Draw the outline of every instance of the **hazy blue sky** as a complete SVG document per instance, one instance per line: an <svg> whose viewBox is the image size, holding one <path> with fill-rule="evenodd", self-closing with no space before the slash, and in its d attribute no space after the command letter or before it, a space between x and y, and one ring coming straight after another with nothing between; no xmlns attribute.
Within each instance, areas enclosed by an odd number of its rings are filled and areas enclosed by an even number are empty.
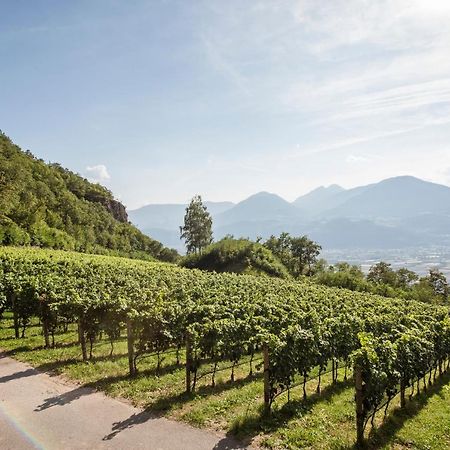
<svg viewBox="0 0 450 450"><path fill-rule="evenodd" d="M61 162L66 167L105 184L130 208L153 202L181 202L200 192L208 200L239 200L260 190L275 192L290 200L321 184L337 183L349 187L397 175L409 174L450 185L450 0L250 0L246 1L106 0L65 1L57 0L0 1L0 128L18 144L44 159Z"/></svg>

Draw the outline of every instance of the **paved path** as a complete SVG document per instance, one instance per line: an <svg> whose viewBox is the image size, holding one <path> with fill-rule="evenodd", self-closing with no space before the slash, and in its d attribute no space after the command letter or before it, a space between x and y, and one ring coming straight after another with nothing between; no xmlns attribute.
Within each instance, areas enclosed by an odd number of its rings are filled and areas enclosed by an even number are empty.
<svg viewBox="0 0 450 450"><path fill-rule="evenodd" d="M196 429L184 424L161 418L155 418L146 412L87 388L72 386L62 382L59 378L40 373L25 364L12 359L0 353L0 450L10 450L49 449L47 450L110 449L188 450L220 450L244 448L232 440L207 431Z"/></svg>

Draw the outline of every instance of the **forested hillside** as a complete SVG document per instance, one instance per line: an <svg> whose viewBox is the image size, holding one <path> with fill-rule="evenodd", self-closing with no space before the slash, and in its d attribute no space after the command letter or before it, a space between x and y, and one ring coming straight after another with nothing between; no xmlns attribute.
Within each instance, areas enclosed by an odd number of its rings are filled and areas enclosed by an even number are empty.
<svg viewBox="0 0 450 450"><path fill-rule="evenodd" d="M145 235L129 223L125 207L113 197L112 193L101 185L92 183L57 164L48 164L32 155L29 151L24 152L4 134L0 132L0 244L9 245L25 245L30 244L35 246L94 253L116 254L142 258L155 258L165 260L173 260L177 253L166 248L160 243Z"/></svg>

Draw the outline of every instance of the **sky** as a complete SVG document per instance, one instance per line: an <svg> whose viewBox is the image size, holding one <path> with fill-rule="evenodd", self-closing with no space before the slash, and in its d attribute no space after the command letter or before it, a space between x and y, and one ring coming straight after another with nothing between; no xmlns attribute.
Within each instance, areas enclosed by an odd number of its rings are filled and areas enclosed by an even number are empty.
<svg viewBox="0 0 450 450"><path fill-rule="evenodd" d="M289 201L321 185L339 184L347 188L399 175L411 175L450 186L450 0L137 0L32 0L0 0L0 128L20 146L46 161L57 162L91 180L105 184L130 210L149 203L185 203L196 193L211 201L239 201L261 190L277 193Z"/></svg>

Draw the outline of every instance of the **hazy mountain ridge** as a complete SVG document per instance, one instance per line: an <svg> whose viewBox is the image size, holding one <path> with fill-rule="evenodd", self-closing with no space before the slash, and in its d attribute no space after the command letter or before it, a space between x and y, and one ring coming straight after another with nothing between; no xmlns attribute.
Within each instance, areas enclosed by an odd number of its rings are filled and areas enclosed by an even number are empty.
<svg viewBox="0 0 450 450"><path fill-rule="evenodd" d="M215 238L218 239L228 234L253 238L260 236L266 238L271 235L286 231L296 235L307 234L327 248L398 248L410 246L421 246L441 244L450 246L450 187L425 181L411 176L401 176L388 179L375 183L350 189L345 189L337 185L318 188L298 198L291 204L278 195L266 192L259 192L236 204L229 202L205 202L213 217ZM159 210L158 217L145 215L154 213L159 205L151 205L129 212L131 221L136 223L144 232L152 232L152 236L169 245L162 235L170 236L170 246L179 243L178 248L182 248L182 244L179 240L178 226L182 224L185 205L165 205L167 211L176 206L176 214L171 215ZM161 231L155 233L155 227Z"/></svg>
<svg viewBox="0 0 450 450"><path fill-rule="evenodd" d="M177 230L180 225L182 225L187 204L151 204L128 212L130 219L135 225L144 230L144 229L157 228L170 230L174 228ZM210 213L214 216L223 212L233 207L235 204L231 202L213 202L205 201L204 204Z"/></svg>
<svg viewBox="0 0 450 450"><path fill-rule="evenodd" d="M288 202L276 194L265 192L259 192L240 202L231 208L223 212L215 217L215 223L218 227L239 222L256 221L260 222L265 221L272 221L285 220L288 218L295 218L300 217L300 213L294 205Z"/></svg>
<svg viewBox="0 0 450 450"><path fill-rule="evenodd" d="M321 186L311 191L304 195L297 198L293 203L296 207L304 211L308 211L309 213L318 212L329 207L333 207L333 200L339 196L337 195L343 192L349 192L340 186L335 184L327 187Z"/></svg>
<svg viewBox="0 0 450 450"><path fill-rule="evenodd" d="M364 187L355 194L355 190L346 191L347 199L332 209L321 212L329 217L331 215L335 217L348 217L378 219L401 219L426 213L441 214L446 214L450 212L450 187L428 182L409 176L404 176L384 180L378 183Z"/></svg>

